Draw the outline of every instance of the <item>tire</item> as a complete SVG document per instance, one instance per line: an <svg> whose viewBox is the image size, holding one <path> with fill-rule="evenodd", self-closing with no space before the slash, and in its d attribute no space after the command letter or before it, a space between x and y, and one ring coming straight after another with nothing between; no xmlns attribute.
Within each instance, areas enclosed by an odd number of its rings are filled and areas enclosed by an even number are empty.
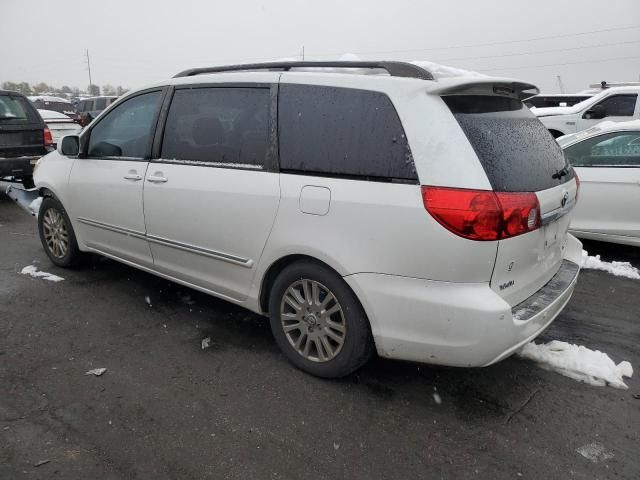
<svg viewBox="0 0 640 480"><path fill-rule="evenodd" d="M274 338L284 354L297 368L316 376L326 378L337 378L345 376L356 370L369 360L373 351L373 343L368 320L362 306L353 292L340 276L326 266L310 261L301 261L287 266L276 278L271 289L269 300L270 323Z"/></svg>
<svg viewBox="0 0 640 480"><path fill-rule="evenodd" d="M55 265L66 268L74 266L80 262L82 254L79 250L74 232L68 216L62 204L56 199L52 197L45 197L41 204L38 215L38 227L40 239L44 249L48 256Z"/></svg>

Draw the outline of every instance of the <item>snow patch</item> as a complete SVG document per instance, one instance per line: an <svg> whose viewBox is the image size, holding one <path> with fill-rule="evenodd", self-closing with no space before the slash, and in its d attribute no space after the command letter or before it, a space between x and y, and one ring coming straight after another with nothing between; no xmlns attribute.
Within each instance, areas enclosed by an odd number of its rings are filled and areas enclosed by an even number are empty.
<svg viewBox="0 0 640 480"><path fill-rule="evenodd" d="M201 349L204 350L210 347L211 345L211 338L209 337L205 337L207 338L202 339L201 344Z"/></svg>
<svg viewBox="0 0 640 480"><path fill-rule="evenodd" d="M46 280L54 282L58 282L64 280L64 278L47 272L42 271L38 271L38 268L34 265L30 265L23 268L20 273L24 275L29 275L35 278L42 278Z"/></svg>
<svg viewBox="0 0 640 480"><path fill-rule="evenodd" d="M639 280L640 278L640 270L637 268L632 266L630 262L626 262L616 261L608 262L600 260L600 255L593 256L589 256L587 251L583 250L582 253L582 268L601 270L616 276Z"/></svg>
<svg viewBox="0 0 640 480"><path fill-rule="evenodd" d="M441 64L425 60L415 60L410 63L425 69L432 73L432 74L436 80L442 78L462 77L485 78L487 77L487 75L477 72Z"/></svg>
<svg viewBox="0 0 640 480"><path fill-rule="evenodd" d="M614 454L605 450L604 446L596 443L592 443L590 444L584 445L575 450L577 452L594 463L597 463L608 460L614 457Z"/></svg>
<svg viewBox="0 0 640 480"><path fill-rule="evenodd" d="M608 355L598 350L594 351L584 347L555 340L545 344L536 344L532 342L524 346L518 353L520 357L534 361L547 370L554 371L570 378L595 386L602 386L609 385L616 388L624 389L628 388L622 377L632 377L633 369L629 361L623 361L616 365Z"/></svg>
<svg viewBox="0 0 640 480"><path fill-rule="evenodd" d="M440 405L442 402L441 396L438 393L434 392L433 394L433 398L436 404Z"/></svg>
<svg viewBox="0 0 640 480"><path fill-rule="evenodd" d="M95 368L97 369L92 369L86 372L85 375L90 375L99 376L103 375L106 371L108 369L104 368Z"/></svg>

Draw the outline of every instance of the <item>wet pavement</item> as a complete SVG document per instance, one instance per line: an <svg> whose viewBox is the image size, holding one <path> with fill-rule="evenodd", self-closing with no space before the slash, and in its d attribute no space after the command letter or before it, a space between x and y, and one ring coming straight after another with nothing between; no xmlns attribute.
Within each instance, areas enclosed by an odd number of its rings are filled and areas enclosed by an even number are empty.
<svg viewBox="0 0 640 480"><path fill-rule="evenodd" d="M294 369L278 351L265 319L232 305L109 260L94 257L78 270L54 268L41 248L34 219L0 195L0 478L85 479L258 479L515 478L547 479L640 478L640 399L633 397L640 394L640 281L620 278L598 271L583 271L571 302L540 340L560 339L606 352L616 363L628 359L637 370L626 391L582 384L514 357L485 369L457 369L375 359L358 372L337 382L318 379ZM589 242L585 248L607 260L629 260L640 267L640 249ZM58 284L22 275L17 272L30 263L66 279ZM103 376L87 376L86 370L107 367ZM211 347L202 351L201 340L210 336Z"/></svg>

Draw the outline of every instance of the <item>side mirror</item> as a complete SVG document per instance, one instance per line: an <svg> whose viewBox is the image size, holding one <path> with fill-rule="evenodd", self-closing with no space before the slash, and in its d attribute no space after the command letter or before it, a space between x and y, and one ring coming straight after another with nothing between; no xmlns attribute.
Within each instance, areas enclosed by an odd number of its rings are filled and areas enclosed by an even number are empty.
<svg viewBox="0 0 640 480"><path fill-rule="evenodd" d="M586 111L583 118L588 119L601 119L606 117L606 111L604 106L600 104L601 105L597 105Z"/></svg>
<svg viewBox="0 0 640 480"><path fill-rule="evenodd" d="M58 148L59 152L63 155L73 157L78 156L79 152L79 144L80 146L79 136L75 135L70 135L62 138Z"/></svg>

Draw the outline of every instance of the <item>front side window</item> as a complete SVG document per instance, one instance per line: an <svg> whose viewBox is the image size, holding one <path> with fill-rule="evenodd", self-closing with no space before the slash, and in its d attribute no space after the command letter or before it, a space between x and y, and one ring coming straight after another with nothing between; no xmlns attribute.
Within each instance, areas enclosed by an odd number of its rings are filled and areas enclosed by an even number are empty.
<svg viewBox="0 0 640 480"><path fill-rule="evenodd" d="M566 148L565 153L568 159L574 166L583 167L601 167L610 166L633 167L640 167L640 132L619 132L602 135L588 139Z"/></svg>
<svg viewBox="0 0 640 480"><path fill-rule="evenodd" d="M269 140L270 90L265 88L205 87L176 90L168 113L162 145L161 158L165 160L197 164L218 164L242 166L264 166L268 150Z"/></svg>
<svg viewBox="0 0 640 480"><path fill-rule="evenodd" d="M158 109L161 96L161 92L157 91L136 96L120 104L110 112L91 130L90 135L88 153L89 157L115 157L146 158L152 132L153 122Z"/></svg>
<svg viewBox="0 0 640 480"><path fill-rule="evenodd" d="M627 95L616 95L609 97L596 105L603 109L605 117L615 116L632 117L634 113L637 99L637 95L633 94Z"/></svg>
<svg viewBox="0 0 640 480"><path fill-rule="evenodd" d="M282 170L297 173L313 173L363 178L386 181L391 180L418 181L411 152L401 122L391 101L384 93L354 89L307 85L283 84L280 87L279 112L280 163Z"/></svg>

